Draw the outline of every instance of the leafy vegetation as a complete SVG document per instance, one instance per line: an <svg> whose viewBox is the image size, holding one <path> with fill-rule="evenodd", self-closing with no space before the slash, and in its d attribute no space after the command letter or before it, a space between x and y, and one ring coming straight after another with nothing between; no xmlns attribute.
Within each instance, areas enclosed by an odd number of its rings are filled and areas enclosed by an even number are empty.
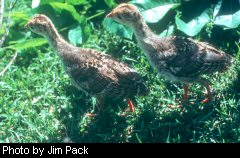
<svg viewBox="0 0 240 158"><path fill-rule="evenodd" d="M155 28L159 27L156 31L158 33L163 32L162 28L170 29L170 27L174 27L189 36L194 36L198 34L202 30L204 26L208 25L209 26L219 26L225 29L230 29L239 27L240 21L240 5L238 1L232 0L228 1L220 0L211 1L205 0L198 1L194 0L190 1L171 0L167 1L140 0L133 0L131 3L139 7L140 10L147 23L151 23L150 27L151 26ZM129 36L124 36L124 33L119 34L119 30L122 30L123 25L117 24L118 26L114 27L107 25L112 32L116 33L121 36L129 38ZM105 23L109 23L109 20L105 20ZM161 29L159 26L159 23L161 23Z"/></svg>
<svg viewBox="0 0 240 158"><path fill-rule="evenodd" d="M0 72L8 65L17 50L18 55L15 61L0 78L0 142L63 142L69 140L76 142L134 142L138 143L159 142L240 142L240 82L239 78L240 68L240 53L239 4L232 0L225 1L217 0L212 1L198 0L185 1L171 0L166 1L140 0L130 1L140 7L150 27L161 36L177 35L190 36L198 40L205 41L210 43L234 56L235 60L234 64L228 72L221 74L216 73L211 78L215 92L215 99L212 103L204 105L201 103L205 89L197 85L192 85L190 95L190 101L187 105L182 103L183 94L182 85L169 82L162 78L157 76L157 72L151 67L144 54L139 49L130 29L103 17L118 3L127 1L101 0L18 0L11 15L11 21L8 25L8 10L5 11L4 22L0 32L1 38L5 33L9 24L10 26L9 33L0 51ZM103 51L120 60L131 65L141 73L151 91L149 96L136 98L136 112L126 117L119 116L127 107L126 101L113 102L106 106L104 114L96 118L89 118L84 115L93 110L95 103L94 99L73 87L58 57L52 50L45 39L23 28L23 27L32 16L39 13L45 14L51 18L62 36L72 44ZM11 1L6 1L6 9ZM177 106L181 104L181 108Z"/></svg>

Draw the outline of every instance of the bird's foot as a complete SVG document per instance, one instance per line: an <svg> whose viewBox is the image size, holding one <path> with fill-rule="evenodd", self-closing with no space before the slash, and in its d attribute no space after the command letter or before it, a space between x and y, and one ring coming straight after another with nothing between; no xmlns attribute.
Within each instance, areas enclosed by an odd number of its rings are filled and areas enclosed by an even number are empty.
<svg viewBox="0 0 240 158"><path fill-rule="evenodd" d="M188 97L190 86L190 84L184 84L184 93L185 91L184 96L184 102L187 103L188 101Z"/></svg>
<svg viewBox="0 0 240 158"><path fill-rule="evenodd" d="M207 104L211 102L213 100L209 98L207 98L202 101L203 104Z"/></svg>
<svg viewBox="0 0 240 158"><path fill-rule="evenodd" d="M119 116L124 117L126 117L132 114L132 110L130 109L126 109L123 113L119 114Z"/></svg>
<svg viewBox="0 0 240 158"><path fill-rule="evenodd" d="M206 96L207 98L202 101L203 104L207 104L212 102L214 95L216 95L216 91L212 91L214 92L209 92Z"/></svg>
<svg viewBox="0 0 240 158"><path fill-rule="evenodd" d="M129 116L129 114L123 113L122 114L118 114L120 115L118 116L125 117Z"/></svg>
<svg viewBox="0 0 240 158"><path fill-rule="evenodd" d="M98 114L88 113L84 116L89 117L96 117L97 115Z"/></svg>
<svg viewBox="0 0 240 158"><path fill-rule="evenodd" d="M203 104L207 104L212 102L213 98L213 97L215 94L215 92L214 92L210 94L207 94L207 98L202 101Z"/></svg>
<svg viewBox="0 0 240 158"><path fill-rule="evenodd" d="M131 112L135 112L135 109L134 105L130 99L128 97L127 101L129 105Z"/></svg>
<svg viewBox="0 0 240 158"><path fill-rule="evenodd" d="M168 108L173 109L179 108L179 109L183 108L183 105L181 104L177 104L179 105L168 105Z"/></svg>

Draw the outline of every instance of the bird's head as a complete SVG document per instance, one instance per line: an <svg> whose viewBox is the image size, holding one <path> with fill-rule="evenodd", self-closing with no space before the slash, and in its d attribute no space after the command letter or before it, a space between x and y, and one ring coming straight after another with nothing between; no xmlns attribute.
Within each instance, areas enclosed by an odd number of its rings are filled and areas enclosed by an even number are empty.
<svg viewBox="0 0 240 158"><path fill-rule="evenodd" d="M116 21L120 23L132 27L130 26L134 26L134 24L138 24L143 18L140 13L139 9L135 6L131 4L128 4L124 3L119 5L114 9L105 17L110 18L111 18Z"/></svg>
<svg viewBox="0 0 240 158"><path fill-rule="evenodd" d="M39 15L34 16L24 27L31 30L32 31L40 35L47 35L47 33L49 33L53 27L53 25L51 21L47 16L41 14L37 14Z"/></svg>

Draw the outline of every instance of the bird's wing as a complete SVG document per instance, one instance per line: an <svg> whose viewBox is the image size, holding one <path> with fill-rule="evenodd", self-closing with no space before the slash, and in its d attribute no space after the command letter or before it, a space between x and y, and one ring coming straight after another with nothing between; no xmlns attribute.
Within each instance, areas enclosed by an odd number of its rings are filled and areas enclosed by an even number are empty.
<svg viewBox="0 0 240 158"><path fill-rule="evenodd" d="M173 74L180 77L185 77L198 76L204 74L211 74L217 71L222 71L226 70L229 65L230 65L232 60L231 56L227 54L220 50L218 50L212 46L206 43L202 42L197 42L192 39L188 38L181 37L177 37L173 36L175 37L169 37L165 40L168 40L172 42L169 42L171 46L167 47L171 49L168 49L164 50L164 53L169 54L169 57L166 57L166 65L169 71Z"/></svg>
<svg viewBox="0 0 240 158"><path fill-rule="evenodd" d="M84 52L80 52L88 57L84 58L86 59L80 58L75 58L74 62L76 63L75 69L72 68L70 74L77 84L81 85L82 89L92 94L107 95L110 97L120 97L134 95L143 93L143 88L141 87L146 87L140 75L134 70L128 66L114 59L107 54L101 53L91 49L85 49ZM73 65L71 60L72 63L68 65Z"/></svg>

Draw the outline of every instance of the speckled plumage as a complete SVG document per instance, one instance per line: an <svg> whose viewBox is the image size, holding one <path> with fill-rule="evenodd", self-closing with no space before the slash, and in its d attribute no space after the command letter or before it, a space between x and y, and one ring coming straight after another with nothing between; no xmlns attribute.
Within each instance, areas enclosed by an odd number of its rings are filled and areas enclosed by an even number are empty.
<svg viewBox="0 0 240 158"><path fill-rule="evenodd" d="M42 35L47 38L50 44L60 57L61 58L67 74L68 74L76 87L91 95L95 96L99 102L107 98L113 99L128 98L132 98L137 95L147 95L149 91L139 73L125 64L120 62L108 55L97 51L92 49L85 49L73 46L68 43L59 35L50 19L44 15L37 15L25 26L31 30L36 33Z"/></svg>
<svg viewBox="0 0 240 158"><path fill-rule="evenodd" d="M141 46L147 53L147 55L153 66L157 68L160 74L161 75L171 80L176 81L187 83L190 82L194 82L201 78L199 77L204 74L211 74L215 72L222 72L226 70L231 64L232 60L231 56L213 47L206 43L194 41L194 40L189 38L172 36L173 37L169 37L154 39L154 38L150 40L154 46L147 46L145 45Z"/></svg>
<svg viewBox="0 0 240 158"><path fill-rule="evenodd" d="M157 35L153 33L147 25L145 21L137 7L131 4L120 4L113 11L106 16L132 28L137 40L140 47L144 52L148 58L152 66L156 67L160 75L170 80L185 83L183 84L188 84L193 82L197 82L207 87L209 98L211 97L210 86L209 88L210 82L206 79L201 76L207 74L212 74L215 72L222 72L226 70L232 63L232 57L222 51L215 48L209 44L203 42L199 42L190 38L171 36L173 37L167 37L161 38Z"/></svg>
<svg viewBox="0 0 240 158"><path fill-rule="evenodd" d="M70 52L72 52L72 57L68 56L68 59L63 59L64 66L67 73L71 78L75 86L90 94L98 97L111 98L123 98L127 97L131 98L137 95L147 95L148 90L141 77L136 71L125 64L119 62L108 55L96 51L92 49L74 49ZM77 55L79 52L82 54Z"/></svg>

